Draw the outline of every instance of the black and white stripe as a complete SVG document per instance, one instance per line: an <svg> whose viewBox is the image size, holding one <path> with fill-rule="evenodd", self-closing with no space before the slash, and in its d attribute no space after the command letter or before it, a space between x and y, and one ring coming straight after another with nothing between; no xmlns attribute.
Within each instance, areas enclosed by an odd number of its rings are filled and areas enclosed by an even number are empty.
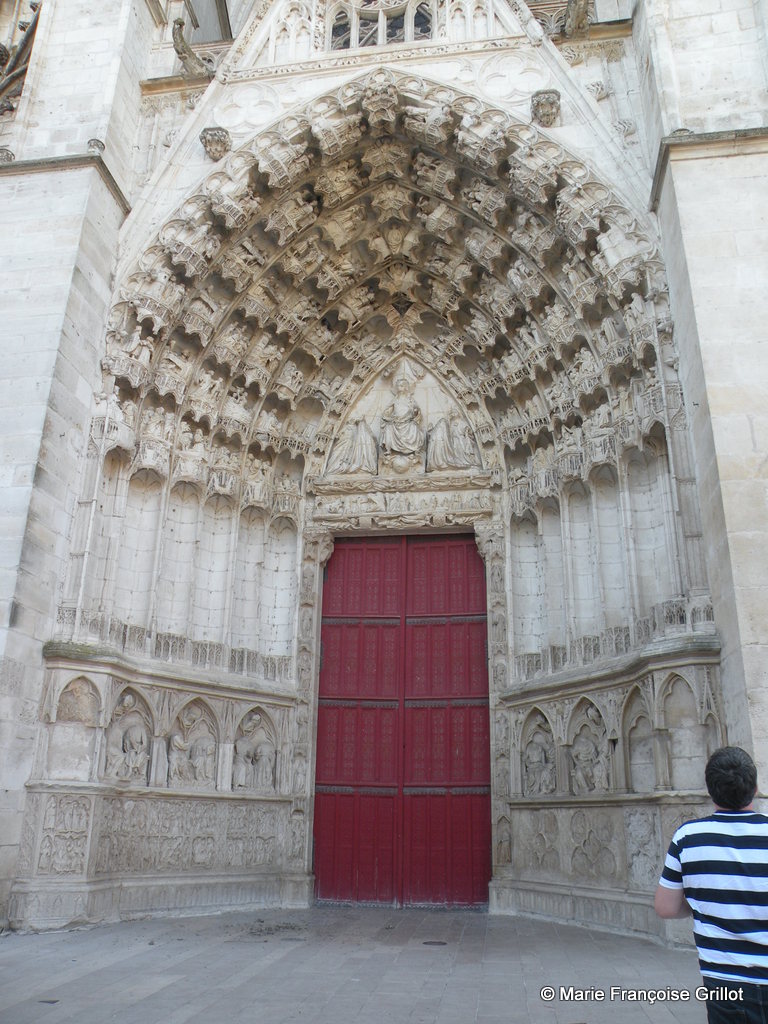
<svg viewBox="0 0 768 1024"><path fill-rule="evenodd" d="M707 818L687 822L677 830L670 845L660 882L663 887L682 890L692 910L694 921L694 933L702 974L712 978L768 984L768 817L751 811L718 811Z"/></svg>

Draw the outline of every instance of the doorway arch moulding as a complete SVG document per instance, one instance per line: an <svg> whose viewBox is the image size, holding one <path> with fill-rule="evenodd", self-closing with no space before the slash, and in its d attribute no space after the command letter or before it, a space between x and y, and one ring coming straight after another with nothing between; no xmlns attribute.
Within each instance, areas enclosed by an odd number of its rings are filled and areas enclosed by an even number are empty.
<svg viewBox="0 0 768 1024"><path fill-rule="evenodd" d="M257 813L267 794L240 790L251 713L264 715L276 762L270 778L271 854L253 877L214 841L187 909L225 905L244 884L250 900L302 900L308 892L320 580L335 534L368 530L474 529L487 567L494 779L494 907L573 915L610 924L653 930L648 917L625 893L634 848L649 829L658 840L674 771L644 772L643 721L658 764L700 757L719 720L718 649L707 591L684 407L661 260L649 225L545 133L460 93L409 75L382 70L349 83L223 157L119 281L106 337L103 390L97 397L58 635L47 649L50 692L83 674L110 707L106 688L132 681L156 721L147 776L124 778L118 794L97 752L64 775L41 747L28 817L26 866L13 895L16 921L47 924L157 909L161 885L183 888L183 878L161 859L141 904L121 905L122 884L142 858L140 835L106 897L103 850L128 791L140 785L146 802L181 798L216 809L237 794ZM82 856L63 872L73 874L68 903L40 865L43 840L56 847L58 802L69 800L72 780L86 785ZM385 424L403 365L414 375L407 387L420 418L416 451ZM617 709L667 678L674 667L687 681L694 703L633 709L622 718ZM669 719L690 714L703 726L695 752L663 737ZM578 867L597 841L611 877L580 878ZM176 720L167 709L180 692L201 711ZM201 748L205 771L181 764L184 745ZM533 825L544 806L552 826L545 837ZM609 551L611 572L603 578L593 567ZM644 787L630 796L632 764ZM589 884L613 887L608 904ZM255 597L247 582L258 572L261 590ZM54 713L42 733L57 729Z"/></svg>

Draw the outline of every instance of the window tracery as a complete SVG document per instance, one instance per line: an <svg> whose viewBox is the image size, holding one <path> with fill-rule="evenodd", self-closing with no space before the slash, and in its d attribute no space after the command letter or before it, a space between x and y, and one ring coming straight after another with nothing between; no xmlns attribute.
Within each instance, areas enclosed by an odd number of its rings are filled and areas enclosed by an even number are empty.
<svg viewBox="0 0 768 1024"><path fill-rule="evenodd" d="M361 3L341 4L329 20L328 50L337 50L402 43L426 41L434 38L435 10L428 0L402 2L383 0L365 1Z"/></svg>

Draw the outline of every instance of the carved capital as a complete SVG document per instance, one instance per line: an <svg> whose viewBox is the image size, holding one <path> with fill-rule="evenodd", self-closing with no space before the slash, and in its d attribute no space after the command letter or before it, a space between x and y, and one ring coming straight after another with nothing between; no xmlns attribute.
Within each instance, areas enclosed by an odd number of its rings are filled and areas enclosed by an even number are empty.
<svg viewBox="0 0 768 1024"><path fill-rule="evenodd" d="M480 554L484 561L488 564L494 559L501 556L503 549L503 531L499 526L488 524L478 524L475 528L475 534L477 546Z"/></svg>
<svg viewBox="0 0 768 1024"><path fill-rule="evenodd" d="M334 545L334 538L330 531L324 530L307 530L304 534L304 551L305 557L317 562L322 566L328 561L333 551Z"/></svg>

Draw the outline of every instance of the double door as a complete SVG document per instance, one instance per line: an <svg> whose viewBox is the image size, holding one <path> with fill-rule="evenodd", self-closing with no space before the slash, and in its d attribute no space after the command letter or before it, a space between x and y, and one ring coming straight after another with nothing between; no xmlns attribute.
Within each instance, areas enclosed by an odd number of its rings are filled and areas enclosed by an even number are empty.
<svg viewBox="0 0 768 1024"><path fill-rule="evenodd" d="M486 903L491 869L489 730L484 567L471 536L337 540L324 582L314 826L314 867L318 899L409 904L472 905Z"/></svg>

